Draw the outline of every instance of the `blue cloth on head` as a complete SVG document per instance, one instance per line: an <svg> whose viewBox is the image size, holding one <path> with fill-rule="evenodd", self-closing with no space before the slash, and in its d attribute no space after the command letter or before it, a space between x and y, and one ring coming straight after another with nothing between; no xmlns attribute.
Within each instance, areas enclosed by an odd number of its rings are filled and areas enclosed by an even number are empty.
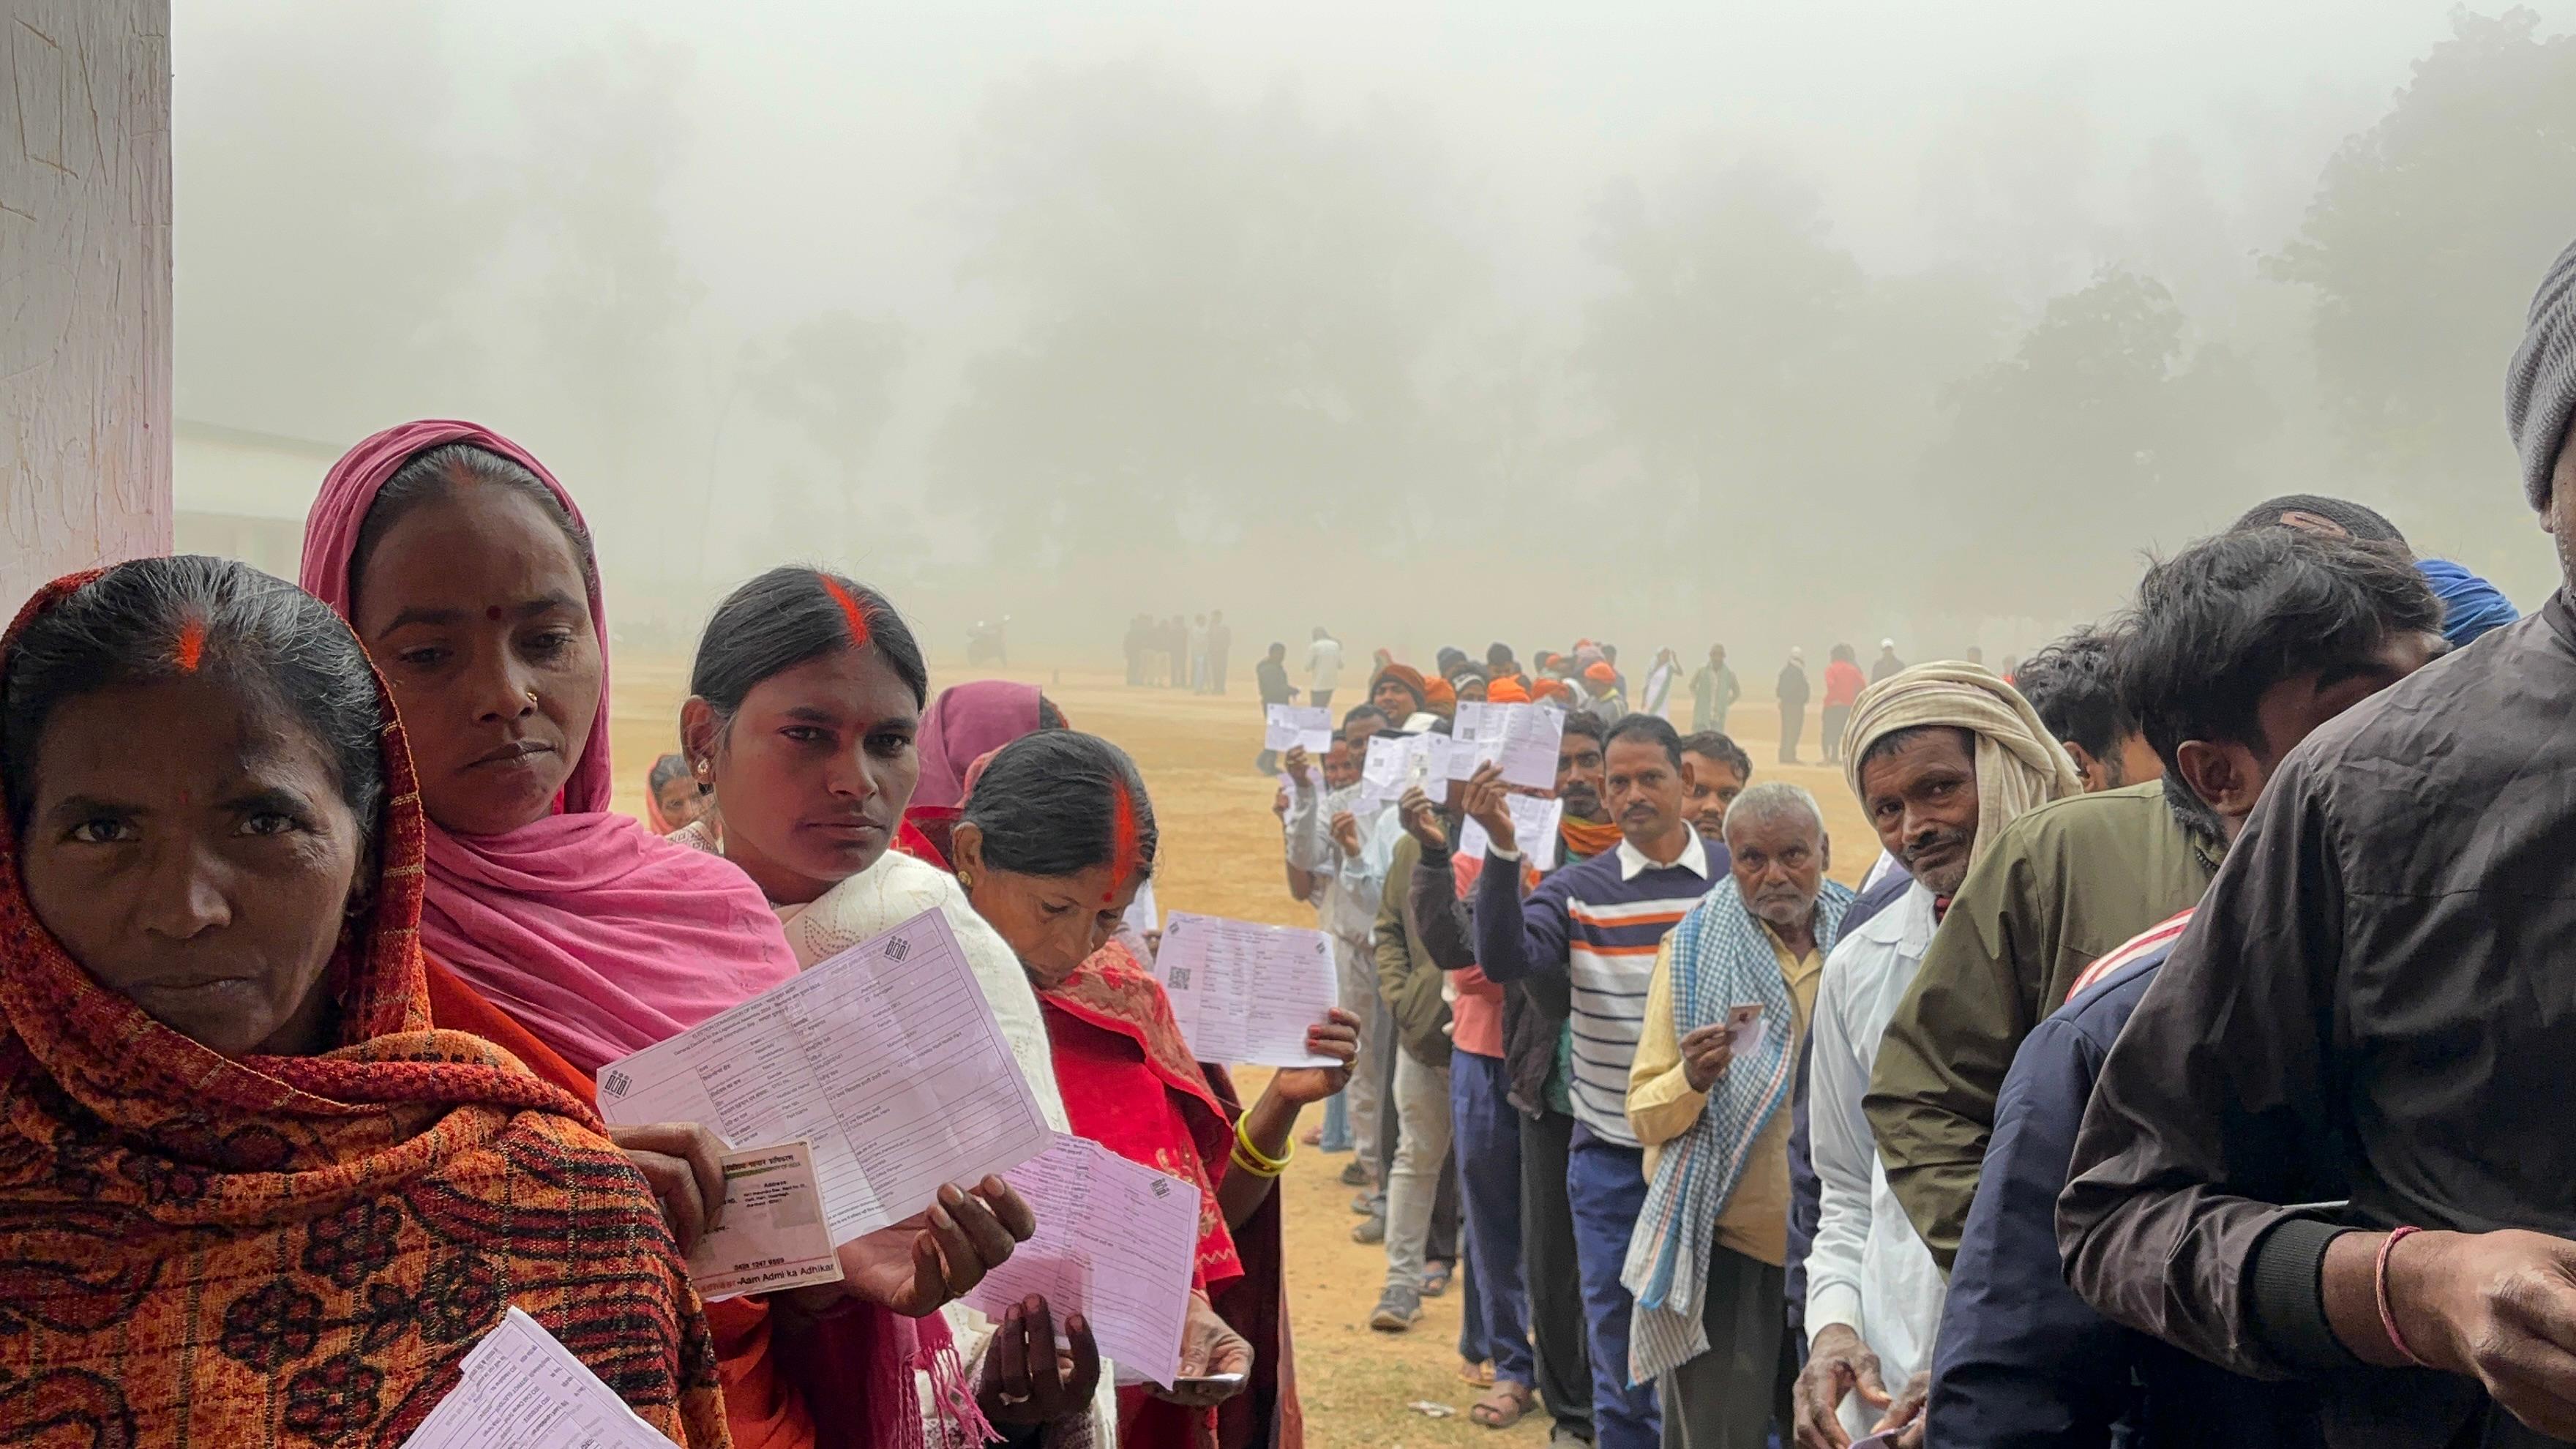
<svg viewBox="0 0 2576 1449"><path fill-rule="evenodd" d="M2445 608L2442 631L2447 642L2456 649L2492 630L2515 622L2521 617L2513 604L2494 586L2457 563L2436 559L2421 559L2417 566Z"/></svg>

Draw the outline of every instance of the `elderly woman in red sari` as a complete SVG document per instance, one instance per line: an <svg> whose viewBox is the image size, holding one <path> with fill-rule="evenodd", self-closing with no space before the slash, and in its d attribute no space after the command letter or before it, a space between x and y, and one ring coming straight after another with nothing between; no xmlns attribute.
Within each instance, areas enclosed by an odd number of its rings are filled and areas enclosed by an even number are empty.
<svg viewBox="0 0 2576 1449"><path fill-rule="evenodd" d="M1308 1031L1308 1049L1342 1066L1279 1071L1249 1111L1239 1107L1223 1068L1196 1061L1156 978L1110 938L1153 867L1158 840L1152 807L1134 763L1113 744L1069 730L1044 730L1003 747L984 764L954 834L958 877L974 907L1008 942L1038 990L1072 1131L1200 1188L1203 1215L1193 1279L1199 1293L1183 1358L1183 1376L1243 1373L1249 1390L1121 1390L1119 1438L1130 1449L1177 1449L1207 1444L1295 1449L1302 1443L1278 1253L1276 1179L1285 1168L1299 1112L1342 1088L1357 1050L1357 1020L1338 1008Z"/></svg>
<svg viewBox="0 0 2576 1449"><path fill-rule="evenodd" d="M527 1311L664 1436L703 1449L727 1442L709 1326L652 1194L582 1100L531 1075L490 1042L432 1026L417 939L427 829L405 739L356 639L316 600L237 563L185 557L135 562L40 590L0 648L0 1385L0 1442L210 1446L402 1443L458 1382L460 1361L515 1305Z"/></svg>
<svg viewBox="0 0 2576 1449"><path fill-rule="evenodd" d="M569 495L525 450L471 423L431 421L399 426L361 442L331 470L308 521L301 582L346 617L386 678L410 737L428 829L421 939L435 1020L500 1043L539 1075L588 1100L600 1066L660 1041L794 975L799 967L758 887L725 861L657 837L609 807L607 630L589 533ZM1033 1228L1026 1205L996 1177L967 1194L948 1187L920 1218L843 1246L844 1284L784 1296L727 1300L711 1312L733 1442L754 1449L917 1444L922 1431L913 1370L954 1358L936 1308L972 1285ZM685 1251L723 1201L715 1135L686 1123L611 1130L654 1188Z"/></svg>

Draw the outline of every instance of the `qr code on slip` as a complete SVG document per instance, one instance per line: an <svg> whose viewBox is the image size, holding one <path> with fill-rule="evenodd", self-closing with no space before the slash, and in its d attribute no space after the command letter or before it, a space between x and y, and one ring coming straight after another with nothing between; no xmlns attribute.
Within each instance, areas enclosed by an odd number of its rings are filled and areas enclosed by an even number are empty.
<svg viewBox="0 0 2576 1449"><path fill-rule="evenodd" d="M1191 989L1191 968L1184 966L1176 966L1170 969L1167 991L1187 991Z"/></svg>
<svg viewBox="0 0 2576 1449"><path fill-rule="evenodd" d="M886 959L898 962L903 960L909 955L909 941L899 936L886 942L884 953Z"/></svg>
<svg viewBox="0 0 2576 1449"><path fill-rule="evenodd" d="M603 1094L612 1097L623 1097L631 1087L631 1081L624 1071L611 1070L601 1079L600 1089Z"/></svg>

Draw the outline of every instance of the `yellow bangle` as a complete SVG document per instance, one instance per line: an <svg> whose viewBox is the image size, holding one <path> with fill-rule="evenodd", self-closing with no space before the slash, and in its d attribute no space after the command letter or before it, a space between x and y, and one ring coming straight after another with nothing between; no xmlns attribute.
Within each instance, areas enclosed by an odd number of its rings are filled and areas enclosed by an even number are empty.
<svg viewBox="0 0 2576 1449"><path fill-rule="evenodd" d="M1231 1155L1231 1164L1250 1176L1265 1180L1277 1179L1284 1170L1284 1165L1280 1167L1265 1167L1247 1158L1239 1143Z"/></svg>
<svg viewBox="0 0 2576 1449"><path fill-rule="evenodd" d="M1295 1146L1292 1138L1285 1152L1277 1158L1272 1158L1252 1142L1248 1135L1249 1113L1238 1121L1234 1156L1250 1170L1263 1177L1275 1177L1284 1172L1294 1154Z"/></svg>

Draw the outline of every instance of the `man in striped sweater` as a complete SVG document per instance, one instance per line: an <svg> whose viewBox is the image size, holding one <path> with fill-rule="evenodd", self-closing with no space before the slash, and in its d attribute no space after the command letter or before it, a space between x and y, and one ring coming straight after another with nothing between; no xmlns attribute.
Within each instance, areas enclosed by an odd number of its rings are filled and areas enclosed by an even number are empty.
<svg viewBox="0 0 2576 1449"><path fill-rule="evenodd" d="M1646 1193L1641 1147L1626 1118L1626 1095L1655 957L1665 934L1729 870L1723 846L1708 846L1683 815L1685 780L1678 734L1662 717L1632 713L1609 728L1604 747L1604 799L1623 836L1619 848L1549 875L1524 902L1517 891L1520 855L1505 800L1508 790L1491 772L1480 772L1463 803L1490 836L1488 864L1478 880L1474 914L1478 959L1488 979L1500 984L1541 978L1571 985L1570 1093L1576 1122L1567 1181L1592 1347L1596 1443L1603 1449L1655 1449L1661 1437L1654 1386L1629 1383L1631 1297L1619 1280L1629 1241Z"/></svg>

